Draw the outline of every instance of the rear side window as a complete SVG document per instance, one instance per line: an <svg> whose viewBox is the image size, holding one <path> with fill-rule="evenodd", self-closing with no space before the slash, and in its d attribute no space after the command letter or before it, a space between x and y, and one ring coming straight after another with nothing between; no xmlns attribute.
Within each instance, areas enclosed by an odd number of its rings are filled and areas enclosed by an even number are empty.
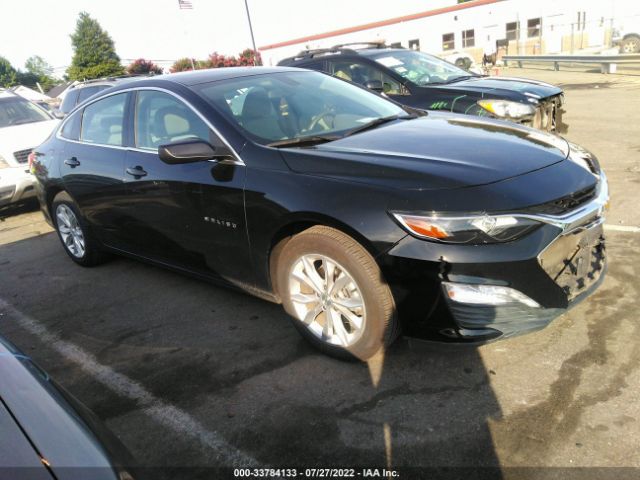
<svg viewBox="0 0 640 480"><path fill-rule="evenodd" d="M80 90L75 89L73 90L69 90L66 94L64 98L60 107L60 111L66 114L74 108L77 103L78 95Z"/></svg>
<svg viewBox="0 0 640 480"><path fill-rule="evenodd" d="M136 147L146 149L156 149L161 145L187 140L198 139L213 143L208 126L194 111L179 100L172 96L162 92L148 90L150 91L138 91L137 96L135 122L135 139Z"/></svg>
<svg viewBox="0 0 640 480"><path fill-rule="evenodd" d="M105 145L122 146L123 142L123 136L124 114L127 97L127 93L113 95L97 101L85 107L83 111L81 133L80 139L84 142Z"/></svg>
<svg viewBox="0 0 640 480"><path fill-rule="evenodd" d="M60 133L62 137L71 140L79 140L82 115L82 112L77 112L67 120L65 122Z"/></svg>
<svg viewBox="0 0 640 480"><path fill-rule="evenodd" d="M388 94L401 94L401 84L377 68L364 63L356 63L349 61L329 61L330 69L330 73L339 78L353 82L364 86L367 82L376 81L380 81L383 87L383 91Z"/></svg>

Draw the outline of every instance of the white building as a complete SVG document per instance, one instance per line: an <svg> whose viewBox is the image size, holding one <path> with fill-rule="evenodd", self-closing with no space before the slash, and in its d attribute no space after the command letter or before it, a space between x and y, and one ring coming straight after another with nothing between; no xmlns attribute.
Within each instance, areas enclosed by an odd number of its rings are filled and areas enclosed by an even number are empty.
<svg viewBox="0 0 640 480"><path fill-rule="evenodd" d="M479 62L484 52L497 52L496 43L503 46L498 53L523 54L568 53L611 46L611 30L629 17L640 16L640 0L476 0L458 4L455 0L439 2L443 7L404 16L327 32L311 32L309 36L293 39L284 39L280 42L259 47L265 65L274 65L282 59L294 55L305 49L326 48L339 44L385 40L387 44L413 48L439 55L448 55L456 51L466 51Z"/></svg>

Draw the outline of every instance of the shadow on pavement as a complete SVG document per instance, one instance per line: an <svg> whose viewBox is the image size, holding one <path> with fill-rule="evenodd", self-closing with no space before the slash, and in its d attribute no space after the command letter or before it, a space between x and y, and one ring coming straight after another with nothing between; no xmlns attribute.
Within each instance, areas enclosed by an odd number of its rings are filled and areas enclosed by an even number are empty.
<svg viewBox="0 0 640 480"><path fill-rule="evenodd" d="M326 467L407 468L402 478L502 478L488 423L502 414L478 350L472 347L400 341L372 365L336 361L312 350L299 336L280 307L249 296L129 260L117 259L98 268L84 269L73 264L64 253L55 235L51 234L0 246L0 290L2 298L49 330L95 356L99 362L143 385L158 398L194 416L207 430L219 433L229 444L272 467ZM188 438L152 421L134 400L108 388L5 317L0 322L0 332L28 353L59 382L97 413L131 450L144 467L216 467L221 462L199 444L197 435Z"/></svg>

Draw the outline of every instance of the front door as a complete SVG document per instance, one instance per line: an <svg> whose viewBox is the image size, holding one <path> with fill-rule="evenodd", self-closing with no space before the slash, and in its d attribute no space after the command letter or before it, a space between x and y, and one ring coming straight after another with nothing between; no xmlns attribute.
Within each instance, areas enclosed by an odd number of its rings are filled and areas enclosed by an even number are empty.
<svg viewBox="0 0 640 480"><path fill-rule="evenodd" d="M127 249L131 252L148 258L209 276L219 277L231 281L249 278L251 269L248 240L244 217L244 195L245 167L241 162L205 161L182 164L166 164L158 157L158 146L193 139L200 139L219 146L221 141L198 114L179 99L165 92L153 90L139 90L134 101L134 113L132 147L126 153L125 162L126 208L121 229L126 235Z"/></svg>

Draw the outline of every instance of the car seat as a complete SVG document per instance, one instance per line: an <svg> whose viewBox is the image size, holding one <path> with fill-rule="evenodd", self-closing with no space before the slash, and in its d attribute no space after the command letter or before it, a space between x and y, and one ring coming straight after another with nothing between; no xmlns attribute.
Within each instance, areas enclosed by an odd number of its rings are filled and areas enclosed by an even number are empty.
<svg viewBox="0 0 640 480"><path fill-rule="evenodd" d="M278 122L278 115L265 89L260 87L256 87L249 92L246 97L243 105L241 119L243 127L251 133L261 138L271 140L276 140L285 137L284 133Z"/></svg>

